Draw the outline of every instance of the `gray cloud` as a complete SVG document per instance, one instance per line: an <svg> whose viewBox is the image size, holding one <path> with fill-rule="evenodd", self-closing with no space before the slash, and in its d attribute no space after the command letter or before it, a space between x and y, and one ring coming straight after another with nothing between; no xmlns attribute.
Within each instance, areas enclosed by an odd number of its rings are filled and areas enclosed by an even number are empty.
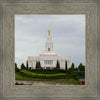
<svg viewBox="0 0 100 100"><path fill-rule="evenodd" d="M45 42L48 35L48 29L52 30L51 31L51 35L54 43L54 51L58 53L62 56L71 56L71 61L75 63L76 66L81 62L85 63L85 15L15 15L15 58L16 56L15 60L17 63L25 62L27 58L27 56L37 56L42 52L45 50ZM20 58L20 62L19 60Z"/></svg>

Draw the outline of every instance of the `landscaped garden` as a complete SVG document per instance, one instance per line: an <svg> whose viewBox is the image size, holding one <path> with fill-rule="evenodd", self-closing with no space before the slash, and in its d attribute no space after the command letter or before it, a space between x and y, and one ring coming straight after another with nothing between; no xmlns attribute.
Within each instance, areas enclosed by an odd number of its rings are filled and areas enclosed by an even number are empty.
<svg viewBox="0 0 100 100"><path fill-rule="evenodd" d="M65 70L57 68L53 69L47 69L49 70L45 69L42 69L39 67L40 65L35 69L32 69L27 67L26 68L24 64L21 65L21 69L18 68L16 62L15 64L15 80L26 81L36 81L41 82L39 81L44 82L44 81L49 82L47 81L51 82L62 83L71 84L78 85L80 84L79 80L80 78L84 78L85 80L85 66L81 64L76 68L74 68L74 66L73 62L70 68ZM18 84L19 83L15 84L18 85ZM22 85L21 83L20 85Z"/></svg>

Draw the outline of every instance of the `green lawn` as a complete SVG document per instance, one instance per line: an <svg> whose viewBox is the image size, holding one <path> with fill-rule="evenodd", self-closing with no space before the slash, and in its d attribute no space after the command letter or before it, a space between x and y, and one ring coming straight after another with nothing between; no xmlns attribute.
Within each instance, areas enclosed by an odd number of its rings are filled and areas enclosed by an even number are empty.
<svg viewBox="0 0 100 100"><path fill-rule="evenodd" d="M42 73L41 71L37 72L32 72L25 70L21 70L20 72L16 72L15 75L15 79L17 80L21 80L34 81L44 81L57 82L61 82L65 83L78 85L79 83L79 81L75 79L71 78L68 78L68 73L52 73L52 75L49 71L49 73Z"/></svg>
<svg viewBox="0 0 100 100"><path fill-rule="evenodd" d="M55 76L62 75L66 75L66 73L57 73L53 74L49 73L50 74L44 73L40 73L32 72L25 70L20 71L24 73L24 74L31 75L36 76L34 75L45 76Z"/></svg>

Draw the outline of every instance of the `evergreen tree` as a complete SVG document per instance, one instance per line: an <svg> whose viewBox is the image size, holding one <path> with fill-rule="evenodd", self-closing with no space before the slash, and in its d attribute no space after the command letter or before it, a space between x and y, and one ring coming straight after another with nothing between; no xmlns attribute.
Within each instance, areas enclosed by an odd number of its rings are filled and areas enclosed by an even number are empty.
<svg viewBox="0 0 100 100"><path fill-rule="evenodd" d="M56 69L60 69L60 65L58 60L57 59Z"/></svg>
<svg viewBox="0 0 100 100"><path fill-rule="evenodd" d="M78 68L76 66L75 71L78 71Z"/></svg>
<svg viewBox="0 0 100 100"><path fill-rule="evenodd" d="M26 67L28 71L28 59L26 62Z"/></svg>
<svg viewBox="0 0 100 100"><path fill-rule="evenodd" d="M27 69L30 71L33 69L30 67Z"/></svg>
<svg viewBox="0 0 100 100"><path fill-rule="evenodd" d="M36 62L36 69L42 69L41 66L40 61Z"/></svg>
<svg viewBox="0 0 100 100"><path fill-rule="evenodd" d="M74 71L75 70L74 65L74 64L73 62L70 69L69 67L69 71Z"/></svg>
<svg viewBox="0 0 100 100"><path fill-rule="evenodd" d="M85 71L85 67L81 62L78 67L79 71Z"/></svg>
<svg viewBox="0 0 100 100"><path fill-rule="evenodd" d="M17 68L17 64L15 62L15 70Z"/></svg>
<svg viewBox="0 0 100 100"><path fill-rule="evenodd" d="M16 62L15 64L15 72L19 72L20 70L17 66Z"/></svg>
<svg viewBox="0 0 100 100"><path fill-rule="evenodd" d="M23 62L21 65L21 70L25 70L26 68Z"/></svg>
<svg viewBox="0 0 100 100"><path fill-rule="evenodd" d="M69 69L67 67L67 61L65 61L65 70Z"/></svg>

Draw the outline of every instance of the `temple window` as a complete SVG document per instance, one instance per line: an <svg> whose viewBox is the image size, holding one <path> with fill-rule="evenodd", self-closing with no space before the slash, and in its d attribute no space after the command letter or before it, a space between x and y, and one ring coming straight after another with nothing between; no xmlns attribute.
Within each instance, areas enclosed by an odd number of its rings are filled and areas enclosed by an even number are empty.
<svg viewBox="0 0 100 100"><path fill-rule="evenodd" d="M44 63L45 65L48 64L52 65L53 64L53 60L44 60Z"/></svg>
<svg viewBox="0 0 100 100"><path fill-rule="evenodd" d="M50 48L48 48L48 51L50 51Z"/></svg>

